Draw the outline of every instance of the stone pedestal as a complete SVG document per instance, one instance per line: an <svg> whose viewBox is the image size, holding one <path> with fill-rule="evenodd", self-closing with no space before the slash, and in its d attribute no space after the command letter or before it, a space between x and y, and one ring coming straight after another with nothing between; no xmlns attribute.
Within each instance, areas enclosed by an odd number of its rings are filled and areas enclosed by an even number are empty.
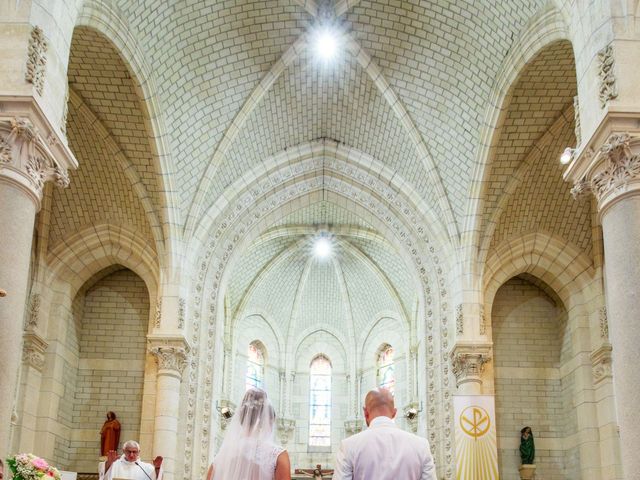
<svg viewBox="0 0 640 480"><path fill-rule="evenodd" d="M532 464L524 464L519 467L520 480L531 480L535 479L535 475L536 465Z"/></svg>

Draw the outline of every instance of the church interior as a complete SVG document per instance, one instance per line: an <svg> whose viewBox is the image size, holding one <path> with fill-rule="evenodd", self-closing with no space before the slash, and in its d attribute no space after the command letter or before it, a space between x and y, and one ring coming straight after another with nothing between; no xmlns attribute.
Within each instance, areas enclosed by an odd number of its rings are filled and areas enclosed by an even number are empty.
<svg viewBox="0 0 640 480"><path fill-rule="evenodd" d="M82 479L97 478L101 429L110 410L121 424L119 447L128 439L139 441L144 461L162 454L165 480L203 480L247 387L264 388L276 410L275 439L289 451L292 469L332 469L341 440L366 428L362 412L363 396L374 387L393 390L399 427L429 439L439 479L479 480L532 478L520 464L521 428L530 426L535 442L535 474L537 479L633 479L640 470L637 349L640 339L640 4L638 0L48 0L0 1L0 263L0 457L27 451Z"/></svg>

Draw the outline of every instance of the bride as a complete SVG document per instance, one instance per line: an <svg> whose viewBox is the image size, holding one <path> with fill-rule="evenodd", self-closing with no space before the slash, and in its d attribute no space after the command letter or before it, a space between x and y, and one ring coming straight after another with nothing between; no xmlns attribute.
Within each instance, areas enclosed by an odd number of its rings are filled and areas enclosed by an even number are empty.
<svg viewBox="0 0 640 480"><path fill-rule="evenodd" d="M274 443L274 434L275 412L264 391L259 389L251 388L246 393L229 426L221 447L207 473L207 480L291 480L290 461L287 451Z"/></svg>

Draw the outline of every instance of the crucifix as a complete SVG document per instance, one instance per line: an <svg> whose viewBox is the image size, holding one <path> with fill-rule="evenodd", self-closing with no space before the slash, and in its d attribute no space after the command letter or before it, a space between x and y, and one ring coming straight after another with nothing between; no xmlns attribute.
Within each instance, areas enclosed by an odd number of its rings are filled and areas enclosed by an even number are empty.
<svg viewBox="0 0 640 480"><path fill-rule="evenodd" d="M321 469L321 464L317 464L315 469L295 469L295 474L301 474L314 479L315 480L321 480L326 477L328 478L333 475L333 470L325 469Z"/></svg>

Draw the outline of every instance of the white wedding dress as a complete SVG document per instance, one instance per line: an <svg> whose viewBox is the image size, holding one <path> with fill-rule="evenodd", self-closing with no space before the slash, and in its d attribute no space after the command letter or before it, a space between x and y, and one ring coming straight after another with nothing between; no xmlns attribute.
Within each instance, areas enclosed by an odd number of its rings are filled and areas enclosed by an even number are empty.
<svg viewBox="0 0 640 480"><path fill-rule="evenodd" d="M241 405L231 421L221 447L213 462L214 470L213 480L274 480L275 470L278 456L285 450L274 442L273 438L275 418L275 413L264 391L256 389L251 389L246 392Z"/></svg>

